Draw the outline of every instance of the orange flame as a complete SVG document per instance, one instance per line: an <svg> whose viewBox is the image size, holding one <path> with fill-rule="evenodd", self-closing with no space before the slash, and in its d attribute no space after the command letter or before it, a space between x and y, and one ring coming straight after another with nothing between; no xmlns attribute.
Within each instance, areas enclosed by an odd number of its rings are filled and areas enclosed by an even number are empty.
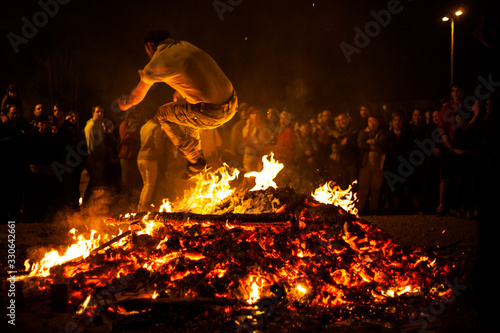
<svg viewBox="0 0 500 333"><path fill-rule="evenodd" d="M300 284L299 283L296 287L297 290L299 295L302 296L303 296L307 293L307 289Z"/></svg>
<svg viewBox="0 0 500 333"><path fill-rule="evenodd" d="M182 212L186 212L187 211L195 213L204 214L214 213L217 209L217 205L218 205L233 194L234 190L230 186L230 182L236 179L239 174L239 170L235 168L231 174L230 171L230 167L224 163L223 166L218 169L214 172L206 172L197 176L197 180L195 188L186 192L182 201L175 205L175 211ZM172 210L171 204L164 202L160 209L168 209Z"/></svg>
<svg viewBox="0 0 500 333"><path fill-rule="evenodd" d="M259 287L256 282L253 282L251 286L251 292L248 299L246 301L247 303L252 304L256 303L260 297L259 288Z"/></svg>
<svg viewBox="0 0 500 333"><path fill-rule="evenodd" d="M30 266L29 259L25 260L25 267L27 271L31 270L30 274L21 278L37 276L46 277L50 275L50 268L81 257L85 258L90 255L90 251L98 247L100 242L101 236L97 235L97 231L92 230L89 238L87 240L83 235L79 235L77 239L75 235L76 230L74 228L68 233L73 234L73 239L77 240L77 242L69 246L62 257L56 249L46 253L44 257L40 262Z"/></svg>
<svg viewBox="0 0 500 333"><path fill-rule="evenodd" d="M354 181L346 190L342 190L338 185L334 185L334 182L327 182L321 187L315 190L315 191L312 195L313 198L319 202L327 204L334 204L335 206L343 208L346 211L352 214L357 216L358 210L355 206L357 200L356 193L352 192L352 186L358 182Z"/></svg>
<svg viewBox="0 0 500 333"><path fill-rule="evenodd" d="M81 314L85 311L91 299L91 295L88 295L84 302L82 303L76 312L76 314L80 315Z"/></svg>
<svg viewBox="0 0 500 333"><path fill-rule="evenodd" d="M246 173L243 177L255 177L255 181L256 185L249 191L265 190L270 187L277 188L277 185L274 181L274 179L281 170L283 169L284 165L276 160L274 160L274 155L272 152L270 155L266 155L262 157L263 167L262 171L258 172L254 172Z"/></svg>
<svg viewBox="0 0 500 333"><path fill-rule="evenodd" d="M167 198L165 198L164 200L163 198L162 205L160 207L159 212L172 212L172 209L171 204Z"/></svg>

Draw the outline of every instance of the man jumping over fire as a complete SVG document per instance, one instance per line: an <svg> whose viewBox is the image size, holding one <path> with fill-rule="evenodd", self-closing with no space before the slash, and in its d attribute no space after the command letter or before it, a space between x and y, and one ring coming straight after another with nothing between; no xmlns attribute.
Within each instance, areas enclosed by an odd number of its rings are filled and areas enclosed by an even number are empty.
<svg viewBox="0 0 500 333"><path fill-rule="evenodd" d="M177 148L181 155L187 159L188 163L184 178L188 179L198 174L205 169L206 163L201 146L199 129L210 129L217 128L231 119L237 111L238 107L237 96L232 84L211 56L191 43L172 39L169 33L163 30L155 30L148 33L144 40L146 53L152 60L139 73L141 80L128 96L123 96L118 99L118 104L121 110L125 111L141 102L152 85L157 82L164 82L175 90L174 101L158 107L157 115L161 126Z"/></svg>

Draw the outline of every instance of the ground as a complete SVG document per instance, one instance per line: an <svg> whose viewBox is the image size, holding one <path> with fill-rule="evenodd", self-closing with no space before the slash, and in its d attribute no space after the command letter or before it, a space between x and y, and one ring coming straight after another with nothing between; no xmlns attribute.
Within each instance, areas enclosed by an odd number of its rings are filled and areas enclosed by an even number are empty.
<svg viewBox="0 0 500 333"><path fill-rule="evenodd" d="M465 287L455 301L450 303L434 318L430 318L426 324L428 332L476 332L479 324L480 314L484 300L479 294L482 289L480 285L484 280L478 277L477 271L480 235L480 223L475 220L460 219L449 216L423 215L386 215L382 216L364 216L363 219L378 226L390 235L398 242L406 246L413 247L419 246L432 250L440 257L453 258L467 269L465 280L460 281L460 285ZM47 296L41 296L26 300L26 308L16 310L16 326L8 325L9 331L16 332L40 332L110 332L104 324L98 327L82 327L73 319L71 311L63 312L53 312L48 304ZM16 259L16 268L20 271L28 249L55 246L67 242L70 223L66 221L49 223L16 223L15 229ZM3 224L0 229L1 251L7 254L7 225ZM420 325L408 325L407 330L416 331L424 326ZM365 331L363 327L358 327L349 331L360 332ZM84 219L79 220L76 214L74 220L76 224L84 223ZM7 320L4 314L1 319L3 327ZM5 262L1 267L5 268Z"/></svg>

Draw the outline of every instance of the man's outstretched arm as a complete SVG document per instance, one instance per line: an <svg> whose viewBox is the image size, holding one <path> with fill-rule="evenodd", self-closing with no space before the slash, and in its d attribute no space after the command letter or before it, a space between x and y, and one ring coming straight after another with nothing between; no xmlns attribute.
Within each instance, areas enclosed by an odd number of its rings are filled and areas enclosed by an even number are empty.
<svg viewBox="0 0 500 333"><path fill-rule="evenodd" d="M138 104L143 100L146 95L152 84L148 83L143 80L141 80L128 96L123 96L118 99L118 104L120 109L124 111L128 110L129 108Z"/></svg>

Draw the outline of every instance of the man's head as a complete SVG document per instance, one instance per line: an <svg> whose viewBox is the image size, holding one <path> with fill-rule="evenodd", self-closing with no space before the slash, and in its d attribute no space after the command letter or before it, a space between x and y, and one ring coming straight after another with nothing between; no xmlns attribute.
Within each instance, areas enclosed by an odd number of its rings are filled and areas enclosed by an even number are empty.
<svg viewBox="0 0 500 333"><path fill-rule="evenodd" d="M374 116L376 115L371 115L369 116L368 117L368 127L370 131L377 131L379 127L380 122L379 121L378 117Z"/></svg>
<svg viewBox="0 0 500 333"><path fill-rule="evenodd" d="M12 104L14 105L10 105L7 112L7 116L10 121L14 121L18 119L19 115L19 108L16 106L18 105Z"/></svg>
<svg viewBox="0 0 500 333"><path fill-rule="evenodd" d="M10 84L8 87L7 92L8 90L8 96L13 99L17 97L18 93L18 88L16 84Z"/></svg>
<svg viewBox="0 0 500 333"><path fill-rule="evenodd" d="M249 118L251 122L254 126L260 126L262 122L263 118L263 111L260 107L252 106L254 107L250 107L248 111L249 113Z"/></svg>
<svg viewBox="0 0 500 333"><path fill-rule="evenodd" d="M439 122L439 115L440 111L438 110L434 110L432 113L432 121L436 126Z"/></svg>
<svg viewBox="0 0 500 333"><path fill-rule="evenodd" d="M351 119L348 114L344 113L342 113L337 116L338 128L343 131L347 130L350 124Z"/></svg>
<svg viewBox="0 0 500 333"><path fill-rule="evenodd" d="M276 120L278 118L279 112L277 109L273 108L268 108L266 116L268 121L270 122Z"/></svg>
<svg viewBox="0 0 500 333"><path fill-rule="evenodd" d="M370 110L367 106L363 105L364 106L361 106L359 111L360 117L364 119L365 118L366 118L371 114Z"/></svg>
<svg viewBox="0 0 500 333"><path fill-rule="evenodd" d="M392 115L392 126L394 130L398 131L402 130L404 122L402 114L398 112L397 112Z"/></svg>
<svg viewBox="0 0 500 333"><path fill-rule="evenodd" d="M457 83L453 83L451 86L451 96L452 100L456 103L460 103L463 101L464 95L464 91L461 84Z"/></svg>
<svg viewBox="0 0 500 333"><path fill-rule="evenodd" d="M95 106L92 110L92 119L95 121L99 121L103 119L104 117L104 110L102 106Z"/></svg>
<svg viewBox="0 0 500 333"><path fill-rule="evenodd" d="M310 135L312 132L312 127L310 122L308 121L301 121L300 123L299 130L302 137L306 137Z"/></svg>
<svg viewBox="0 0 500 333"><path fill-rule="evenodd" d="M419 127L424 125L424 115L423 110L419 108L415 108L413 111L412 116L412 122L415 126Z"/></svg>
<svg viewBox="0 0 500 333"><path fill-rule="evenodd" d="M292 118L291 114L285 111L282 111L280 114L279 119L280 117L280 124L282 127L286 127L290 125L292 120Z"/></svg>
<svg viewBox="0 0 500 333"><path fill-rule="evenodd" d="M326 125L330 125L332 121L333 116L330 110L324 110L321 114L321 120L322 124Z"/></svg>
<svg viewBox="0 0 500 333"><path fill-rule="evenodd" d="M338 130L343 130L341 129L340 120L340 113L338 116L337 114L334 118L334 122L335 126Z"/></svg>
<svg viewBox="0 0 500 333"><path fill-rule="evenodd" d="M65 116L65 112L64 108L61 104L57 103L56 103L53 108L53 114L55 118L59 119L63 119Z"/></svg>
<svg viewBox="0 0 500 333"><path fill-rule="evenodd" d="M153 55L155 53L158 46L159 45L165 40L172 37L170 35L167 31L163 30L152 30L154 31L149 31L146 35L144 39L144 43L146 52L151 59Z"/></svg>
<svg viewBox="0 0 500 333"><path fill-rule="evenodd" d="M38 118L43 114L43 105L41 104L37 104L36 106L35 104L34 112L34 116Z"/></svg>
<svg viewBox="0 0 500 333"><path fill-rule="evenodd" d="M241 119L247 119L249 115L248 111L250 106L249 105L248 103L244 102L242 102L242 103L238 105L238 111Z"/></svg>

